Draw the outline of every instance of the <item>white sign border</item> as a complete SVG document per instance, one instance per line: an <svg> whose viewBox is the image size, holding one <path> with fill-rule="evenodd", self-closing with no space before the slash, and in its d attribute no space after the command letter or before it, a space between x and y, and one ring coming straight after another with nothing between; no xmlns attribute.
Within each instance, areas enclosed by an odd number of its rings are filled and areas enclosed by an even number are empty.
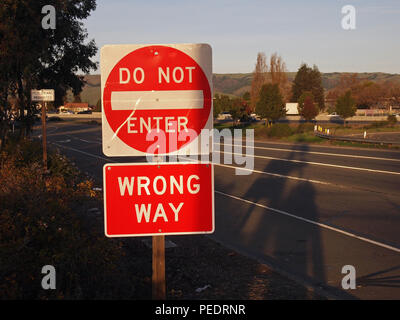
<svg viewBox="0 0 400 320"><path fill-rule="evenodd" d="M109 238L128 237L139 237L169 235L186 235L207 234L211 234L215 232L215 206L214 175L214 166L212 162L190 161L184 161L180 162L147 162L125 163L108 163L103 166L103 187L104 209L104 231L105 235ZM111 235L107 234L107 216L106 193L106 167L124 166L147 165L177 165L179 164L183 165L190 164L202 164L211 166L211 189L212 197L211 195L212 207L212 227L211 231L182 232L163 232L155 233L133 234Z"/></svg>
<svg viewBox="0 0 400 320"><path fill-rule="evenodd" d="M183 43L181 44L134 44L106 45L101 48L100 53L101 87L102 117L102 148L103 154L109 157L138 156L146 156L148 153L140 151L129 146L118 137L111 128L105 115L103 101L103 96L105 84L110 73L117 63L128 54L140 48L151 46L162 46L174 48L183 52L189 56L199 64L206 76L210 87L211 94L211 98L213 98L213 86L212 80L213 76L212 69L212 48L209 44L203 43ZM157 155L188 155L198 155L211 153L213 147L212 138L209 139L209 148L207 152L201 148L200 133L192 142L186 145L175 152L159 154ZM209 130L213 130L213 99L211 101L211 106L210 113L204 128ZM204 51L204 55L210 55L210 63L204 59L197 59L203 55L196 52ZM105 137L112 137L113 142L112 145L106 145L106 141ZM195 153L191 145L196 145L196 142L199 150Z"/></svg>

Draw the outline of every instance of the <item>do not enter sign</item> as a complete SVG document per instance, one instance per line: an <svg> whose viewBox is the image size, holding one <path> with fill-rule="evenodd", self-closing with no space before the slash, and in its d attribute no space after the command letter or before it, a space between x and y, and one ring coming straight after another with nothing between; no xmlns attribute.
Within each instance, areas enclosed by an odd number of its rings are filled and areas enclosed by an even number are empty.
<svg viewBox="0 0 400 320"><path fill-rule="evenodd" d="M211 47L205 44L192 44L188 45L112 45L103 47L101 51L101 64L103 123L103 152L108 156L128 156L150 154L170 154L186 148L199 137L202 129L212 129L212 84Z"/></svg>
<svg viewBox="0 0 400 320"><path fill-rule="evenodd" d="M144 236L154 235L179 234L212 233L214 229L214 210L213 167L211 163L180 163L158 163L105 164L104 169L104 200L105 222L105 234L109 237Z"/></svg>

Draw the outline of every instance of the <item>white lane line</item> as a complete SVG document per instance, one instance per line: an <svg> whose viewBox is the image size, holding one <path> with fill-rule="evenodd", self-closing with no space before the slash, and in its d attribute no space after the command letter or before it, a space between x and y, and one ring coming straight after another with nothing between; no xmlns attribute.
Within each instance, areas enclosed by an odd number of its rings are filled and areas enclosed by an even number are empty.
<svg viewBox="0 0 400 320"><path fill-rule="evenodd" d="M360 147L338 147L320 144L314 144L312 145L308 144L308 146L320 148L332 149L349 150L361 151L379 153L389 152L394 153L400 153L399 151L380 149L368 149ZM300 145L299 143L295 143L277 142L267 141L257 140L253 140L254 143L267 144L283 145L292 146Z"/></svg>
<svg viewBox="0 0 400 320"><path fill-rule="evenodd" d="M246 169L248 168L242 168L234 166L228 165L223 164L213 163L215 165L229 168L241 170L254 172L255 173L268 175L280 178L285 178L300 181L308 182L317 184L328 185L332 185L332 183L309 179L296 177L294 176L288 176L274 173L256 170ZM52 144L53 144L62 148L74 151L89 156L97 158L102 160L114 162L114 163L118 163L118 161L116 161L95 155L70 147L63 146L53 142ZM180 158L178 159L184 159L182 158L178 157ZM184 160L189 160L185 158ZM197 160L189 159L195 161ZM341 186L337 185L335 185L339 187Z"/></svg>
<svg viewBox="0 0 400 320"><path fill-rule="evenodd" d="M306 182L325 185L333 185L332 183L326 182L323 181L310 179L297 177L293 176L283 175L275 173L257 170L253 169L249 169L231 165L222 164L214 162L213 161L213 165L223 167L239 170L248 171L248 172L262 174L276 177L281 178L289 179ZM188 159L180 157L177 158L184 160L188 160ZM344 187L337 184L333 184L337 187ZM197 161L198 160L190 159L189 157L189 160Z"/></svg>
<svg viewBox="0 0 400 320"><path fill-rule="evenodd" d="M256 170L246 169L248 168L242 168L234 166L228 165L223 164L213 163L215 165L235 169L254 172L255 173L263 174L277 177L282 178L286 178L295 180L325 185L332 185L332 183L324 182L322 181L303 178L301 178L293 176L288 176L274 173ZM52 144L53 144L62 148L74 151L80 153L103 160L118 163L118 161L116 161L99 156L89 153L70 147L63 146L53 142ZM187 160L186 157L185 160Z"/></svg>
<svg viewBox="0 0 400 320"><path fill-rule="evenodd" d="M106 158L89 153L70 147L68 147L58 144L59 143L50 142L50 143L55 145L61 148L68 149L66 150L71 150L76 152L81 153L85 155L100 159L106 161L117 163L119 162L108 158Z"/></svg>
<svg viewBox="0 0 400 320"><path fill-rule="evenodd" d="M238 200L254 205L278 213L306 222L346 235L381 247L400 253L400 249L395 247L378 242L364 237L359 236L349 232L339 229L320 223L288 213L284 211L276 209L244 199L215 190L215 194L216 193ZM63 146L53 142L54 145L80 153L103 160L118 163L118 161L113 160L94 155L74 148L68 147ZM302 180L302 178L291 177L297 180ZM327 184L328 183L320 182L319 183Z"/></svg>
<svg viewBox="0 0 400 320"><path fill-rule="evenodd" d="M248 155L244 155L240 153L235 153L220 151L220 153L228 153L233 155L246 156L265 159L283 161L287 162L302 163L321 166L334 167L338 168L355 170L372 172L377 173L381 173L395 175L400 175L400 172L387 171L383 170L370 169L366 168L338 165L323 163L315 162L300 160L281 158L272 157L266 156Z"/></svg>
<svg viewBox="0 0 400 320"><path fill-rule="evenodd" d="M255 173L268 175L280 178L292 179L293 180L308 182L317 184L328 185L332 185L332 183L316 180L309 179L292 176L283 175L264 171L259 171L259 170L243 168L235 166L223 164L215 163L213 163L214 165L224 167L231 168L233 169L247 171ZM335 184L335 186L340 186L336 184Z"/></svg>
<svg viewBox="0 0 400 320"><path fill-rule="evenodd" d="M291 214L287 212L277 209L272 208L258 203L248 200L235 196L219 191L215 190L215 193L237 200L253 205L263 208L270 211L290 217L308 223L315 225L319 227L333 231L365 242L387 249L395 252L400 253L400 248L395 247L376 241L357 235L353 233L349 232L321 223Z"/></svg>
<svg viewBox="0 0 400 320"><path fill-rule="evenodd" d="M70 135L67 134L66 136L72 139L80 141L87 143L94 144L92 143L100 144L103 142L96 141L92 141L83 139Z"/></svg>
<svg viewBox="0 0 400 320"><path fill-rule="evenodd" d="M273 160L285 161L288 162L303 163L315 165L334 167L348 169L373 172L389 174L396 175L400 175L400 172L395 172L380 170L371 169L345 166L329 164L313 162L299 160L270 157L265 156L247 155L253 157L257 158L261 158ZM315 182L313 183L329 184L324 182L316 180L309 180L305 179L304 181ZM298 178L291 176L280 176L298 180L302 180L302 178ZM89 154L79 150L78 149L70 148L72 150L83 153L89 155ZM264 172L266 174L267 174L279 176L281 175ZM235 153L231 153L229 154L235 155L239 155L244 156L241 154ZM220 151L220 153L226 153L221 151ZM254 170L252 171L256 172L258 171ZM63 146L58 145L58 146L63 147ZM80 140L82 139L77 139ZM101 158L104 159L106 158Z"/></svg>
<svg viewBox="0 0 400 320"><path fill-rule="evenodd" d="M310 179L278 174L264 171L255 170L229 165L214 163L212 163L216 166L226 167L231 169L247 171L252 173L268 175L271 176L284 179L288 179L317 184L323 185L327 185L332 186L336 188L341 188L355 190L353 189L370 192L393 195L392 193L382 192L366 188L364 188L356 186L348 186L335 183L333 183L317 180ZM397 194L393 194L396 195L397 197Z"/></svg>
<svg viewBox="0 0 400 320"><path fill-rule="evenodd" d="M334 156L341 157L357 158L362 159L378 160L389 161L393 161L400 162L400 159L387 158L377 157L366 156L356 155L341 154L333 153L320 152L301 150L284 149L280 148L264 147L253 147L249 146L249 148L256 149L267 150L280 151L284 151L298 153L306 153L320 155ZM242 145L232 144L226 144L230 146L235 146L242 147ZM214 144L223 145L225 144L215 143Z"/></svg>
<svg viewBox="0 0 400 320"><path fill-rule="evenodd" d="M88 143L99 143L94 141L89 141L87 140L74 137L74 139L76 139L83 142Z"/></svg>

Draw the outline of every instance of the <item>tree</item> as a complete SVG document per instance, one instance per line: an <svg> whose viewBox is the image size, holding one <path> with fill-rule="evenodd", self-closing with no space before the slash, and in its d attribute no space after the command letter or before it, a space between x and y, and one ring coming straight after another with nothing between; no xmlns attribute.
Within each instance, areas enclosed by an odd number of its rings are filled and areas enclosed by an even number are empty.
<svg viewBox="0 0 400 320"><path fill-rule="evenodd" d="M102 110L102 102L101 98L97 101L94 111L97 112L101 112Z"/></svg>
<svg viewBox="0 0 400 320"><path fill-rule="evenodd" d="M0 83L0 94L8 98L15 97L18 116L23 125L21 135L29 134L34 120L35 106L30 100L30 89L55 88L55 106L61 105L67 90L72 89L74 95L78 95L81 91L84 84L83 77L75 74L79 71L86 73L97 68L97 64L89 59L96 54L97 50L94 40L84 43L87 37L87 32L83 27L81 20L86 19L96 7L96 0L58 0L52 1L56 14L56 29L44 29L41 22L44 16L41 12L42 7L48 3L45 1L9 0L1 0L0 5L0 66L2 73ZM4 100L0 108L5 109Z"/></svg>
<svg viewBox="0 0 400 320"><path fill-rule="evenodd" d="M342 74L335 87L336 88L331 89L327 95L327 99L334 100L343 95L349 90L350 90L358 108L371 108L375 106L384 104L394 100L394 93L393 89L397 86L392 82L388 81L381 83L367 80L361 81L356 73L351 74Z"/></svg>
<svg viewBox="0 0 400 320"><path fill-rule="evenodd" d="M400 105L400 85L398 84L396 85L392 85L392 87L390 89L389 98L394 104L399 105Z"/></svg>
<svg viewBox="0 0 400 320"><path fill-rule="evenodd" d="M217 117L219 113L228 111L232 108L231 107L232 102L228 95L219 95L217 92L214 97L214 101L213 105L214 111L214 115L215 119Z"/></svg>
<svg viewBox="0 0 400 320"><path fill-rule="evenodd" d="M251 81L250 100L250 108L252 111L255 110L257 102L259 98L261 88L265 83L268 70L268 66L267 66L265 53L259 52L257 56L257 60L253 74L252 83Z"/></svg>
<svg viewBox="0 0 400 320"><path fill-rule="evenodd" d="M250 92L248 91L247 91L243 93L242 98L247 104L250 104L251 98Z"/></svg>
<svg viewBox="0 0 400 320"><path fill-rule="evenodd" d="M277 84L283 96L285 101L289 99L289 95L290 89L287 78L286 74L287 70L286 69L286 65L283 60L281 56L276 53L271 55L270 60L267 81L273 84Z"/></svg>
<svg viewBox="0 0 400 320"><path fill-rule="evenodd" d="M338 98L336 104L336 111L338 115L342 117L345 121L346 123L346 119L355 115L357 110L356 103L354 99L352 97L351 92L349 89L346 93Z"/></svg>
<svg viewBox="0 0 400 320"><path fill-rule="evenodd" d="M370 81L363 81L356 86L352 88L351 92L355 99L357 106L365 108L370 108L376 105L384 98L386 93L384 87L377 83Z"/></svg>
<svg viewBox="0 0 400 320"><path fill-rule="evenodd" d="M309 91L313 94L315 101L318 105L319 109L322 110L325 108L325 104L324 91L322 84L322 78L317 66L315 64L312 68L307 66L307 64L303 63L298 70L292 85L292 101L298 101L300 97L304 92Z"/></svg>
<svg viewBox="0 0 400 320"><path fill-rule="evenodd" d="M388 124L392 126L396 124L397 122L397 120L396 115L391 114L387 116L387 120Z"/></svg>
<svg viewBox="0 0 400 320"><path fill-rule="evenodd" d="M77 103L81 103L82 102L80 94L74 96L74 101L72 102Z"/></svg>
<svg viewBox="0 0 400 320"><path fill-rule="evenodd" d="M285 115L286 111L282 96L280 92L278 84L273 84L269 83L262 86L259 99L256 105L256 113L263 118L267 118L269 123L270 121L274 122Z"/></svg>
<svg viewBox="0 0 400 320"><path fill-rule="evenodd" d="M298 104L298 109L299 113L302 117L308 121L310 121L315 118L318 114L319 110L317 106L314 101L314 98L311 92L307 91L303 93L299 99Z"/></svg>
<svg viewBox="0 0 400 320"><path fill-rule="evenodd" d="M231 115L234 123L235 123L242 117L245 112L245 104L242 99L238 98L237 99L233 99L231 102L229 112Z"/></svg>

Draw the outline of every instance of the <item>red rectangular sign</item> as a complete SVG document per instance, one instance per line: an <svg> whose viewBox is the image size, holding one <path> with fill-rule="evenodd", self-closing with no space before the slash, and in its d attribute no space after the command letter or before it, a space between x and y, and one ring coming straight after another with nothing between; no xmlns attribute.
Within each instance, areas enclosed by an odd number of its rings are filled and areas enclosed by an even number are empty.
<svg viewBox="0 0 400 320"><path fill-rule="evenodd" d="M143 236L175 234L187 234L210 233L214 232L214 195L213 166L209 163L180 163L140 163L118 164L106 164L103 168L105 227L105 236L112 237Z"/></svg>

